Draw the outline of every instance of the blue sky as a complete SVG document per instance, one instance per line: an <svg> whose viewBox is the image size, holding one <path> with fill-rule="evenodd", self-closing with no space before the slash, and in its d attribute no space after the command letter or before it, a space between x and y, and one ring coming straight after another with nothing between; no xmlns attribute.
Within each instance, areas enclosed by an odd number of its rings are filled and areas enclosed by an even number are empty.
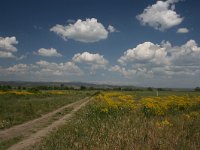
<svg viewBox="0 0 200 150"><path fill-rule="evenodd" d="M41 1L37 0L31 1L20 0L20 1L6 0L0 6L0 16L1 20L0 27L0 79L4 81L18 80L25 81L76 81L113 84L145 86L164 87L193 87L200 86L200 50L199 43L200 27L199 12L200 2L187 0L169 0L165 1L147 0L121 0L117 1L113 0L105 1L107 0L45 0Z"/></svg>

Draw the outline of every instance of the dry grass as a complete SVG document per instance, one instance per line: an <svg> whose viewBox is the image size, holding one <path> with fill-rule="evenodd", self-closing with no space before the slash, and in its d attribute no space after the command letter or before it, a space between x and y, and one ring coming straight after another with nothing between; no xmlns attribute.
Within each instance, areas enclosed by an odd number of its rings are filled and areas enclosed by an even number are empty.
<svg viewBox="0 0 200 150"><path fill-rule="evenodd" d="M98 98L91 101L89 105L78 113L71 122L71 123L62 127L57 131L49 135L40 145L33 148L34 149L49 150L60 149L58 150L75 149L96 149L100 150L121 149L131 149L158 150L178 149L185 150L196 150L200 149L200 112L199 103L195 103L196 107L192 107L189 109L181 109L171 113L166 113L162 115L146 115L142 110L137 108L133 109L132 105L136 104L134 103L127 102L132 107L127 107L128 106L118 102L122 102L124 97L118 93L114 94L108 93L110 94L109 98L113 98L112 103L107 103L107 101L101 100ZM144 106L139 104L140 108ZM126 97L130 100L130 96ZM191 102L193 102L192 97L191 98ZM113 105L114 102L117 106Z"/></svg>
<svg viewBox="0 0 200 150"><path fill-rule="evenodd" d="M43 114L47 113L56 109L62 106L79 100L95 92L73 91L50 91L52 92L47 91L47 92L43 91L42 93L32 93L24 91L8 91L0 94L0 130L2 130L6 128L8 128L14 125L20 124L26 121L39 117Z"/></svg>

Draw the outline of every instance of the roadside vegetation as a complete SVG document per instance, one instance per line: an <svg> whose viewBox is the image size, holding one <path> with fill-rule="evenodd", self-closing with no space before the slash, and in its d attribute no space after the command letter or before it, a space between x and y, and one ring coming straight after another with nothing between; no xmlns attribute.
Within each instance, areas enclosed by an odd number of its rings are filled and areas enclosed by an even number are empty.
<svg viewBox="0 0 200 150"><path fill-rule="evenodd" d="M90 95L95 92L86 91L70 90L65 91L61 90L36 91L21 90L3 90L5 91L0 91L0 130L11 127L15 125L20 124L29 120L39 117L43 114L47 113L56 109L62 106L79 100Z"/></svg>
<svg viewBox="0 0 200 150"><path fill-rule="evenodd" d="M89 104L79 112L76 115L72 121L51 134L43 140L41 144L33 147L32 149L49 150L57 149L61 150L72 149L100 149L104 150L115 149L142 149L146 150L159 149L185 149L200 150L200 94L195 92L187 93L171 92L161 94L161 96L154 96L155 92L147 93L143 93L127 92L101 92L91 100Z"/></svg>

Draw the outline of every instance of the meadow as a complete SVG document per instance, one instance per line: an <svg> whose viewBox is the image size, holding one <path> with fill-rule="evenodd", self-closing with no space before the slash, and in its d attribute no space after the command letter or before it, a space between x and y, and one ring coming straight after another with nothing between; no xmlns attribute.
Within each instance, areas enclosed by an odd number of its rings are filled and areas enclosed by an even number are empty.
<svg viewBox="0 0 200 150"><path fill-rule="evenodd" d="M52 150L57 149L61 150L72 149L95 149L106 150L115 149L158 150L167 150L171 149L178 150L200 150L200 93L194 92L160 92L158 97L155 92L122 92L104 91L95 96L85 108L78 112L71 122L63 126L56 131L52 133L47 137L38 145L31 148L32 149L47 150Z"/></svg>
<svg viewBox="0 0 200 150"><path fill-rule="evenodd" d="M71 90L63 91L56 90L44 91L37 92L35 93L24 90L10 90L8 91L0 91L0 130L2 130L6 128L9 128L15 125L20 124L33 119L36 118L40 117L42 115L52 111L62 106L79 100L85 97L90 95L92 92Z"/></svg>

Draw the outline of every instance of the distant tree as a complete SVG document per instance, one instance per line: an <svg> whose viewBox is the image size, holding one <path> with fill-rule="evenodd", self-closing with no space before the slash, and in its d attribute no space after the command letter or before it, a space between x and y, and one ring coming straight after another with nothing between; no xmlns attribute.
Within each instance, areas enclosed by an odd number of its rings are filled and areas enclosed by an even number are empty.
<svg viewBox="0 0 200 150"><path fill-rule="evenodd" d="M76 88L72 87L69 87L69 90L74 90Z"/></svg>
<svg viewBox="0 0 200 150"><path fill-rule="evenodd" d="M84 86L80 86L80 90L86 90L86 87Z"/></svg>
<svg viewBox="0 0 200 150"><path fill-rule="evenodd" d="M91 90L95 90L95 88L94 87L90 87L87 89Z"/></svg>
<svg viewBox="0 0 200 150"><path fill-rule="evenodd" d="M121 91L121 87L114 87L113 90Z"/></svg>
<svg viewBox="0 0 200 150"><path fill-rule="evenodd" d="M156 90L160 91L164 91L164 89L163 88L159 88Z"/></svg>
<svg viewBox="0 0 200 150"><path fill-rule="evenodd" d="M62 89L65 90L69 90L69 87L66 86Z"/></svg>
<svg viewBox="0 0 200 150"><path fill-rule="evenodd" d="M13 88L9 85L0 85L0 90L7 91L12 89Z"/></svg>
<svg viewBox="0 0 200 150"><path fill-rule="evenodd" d="M60 87L62 90L64 88L64 84L61 84Z"/></svg>
<svg viewBox="0 0 200 150"><path fill-rule="evenodd" d="M200 91L200 87L197 87L193 90L197 91Z"/></svg>
<svg viewBox="0 0 200 150"><path fill-rule="evenodd" d="M125 87L121 90L126 91L132 91L134 89L130 87Z"/></svg>
<svg viewBox="0 0 200 150"><path fill-rule="evenodd" d="M148 87L147 90L149 91L153 91L153 88L152 87Z"/></svg>
<svg viewBox="0 0 200 150"><path fill-rule="evenodd" d="M37 87L33 87L31 88L30 88L26 91L33 93L39 93L40 91Z"/></svg>

